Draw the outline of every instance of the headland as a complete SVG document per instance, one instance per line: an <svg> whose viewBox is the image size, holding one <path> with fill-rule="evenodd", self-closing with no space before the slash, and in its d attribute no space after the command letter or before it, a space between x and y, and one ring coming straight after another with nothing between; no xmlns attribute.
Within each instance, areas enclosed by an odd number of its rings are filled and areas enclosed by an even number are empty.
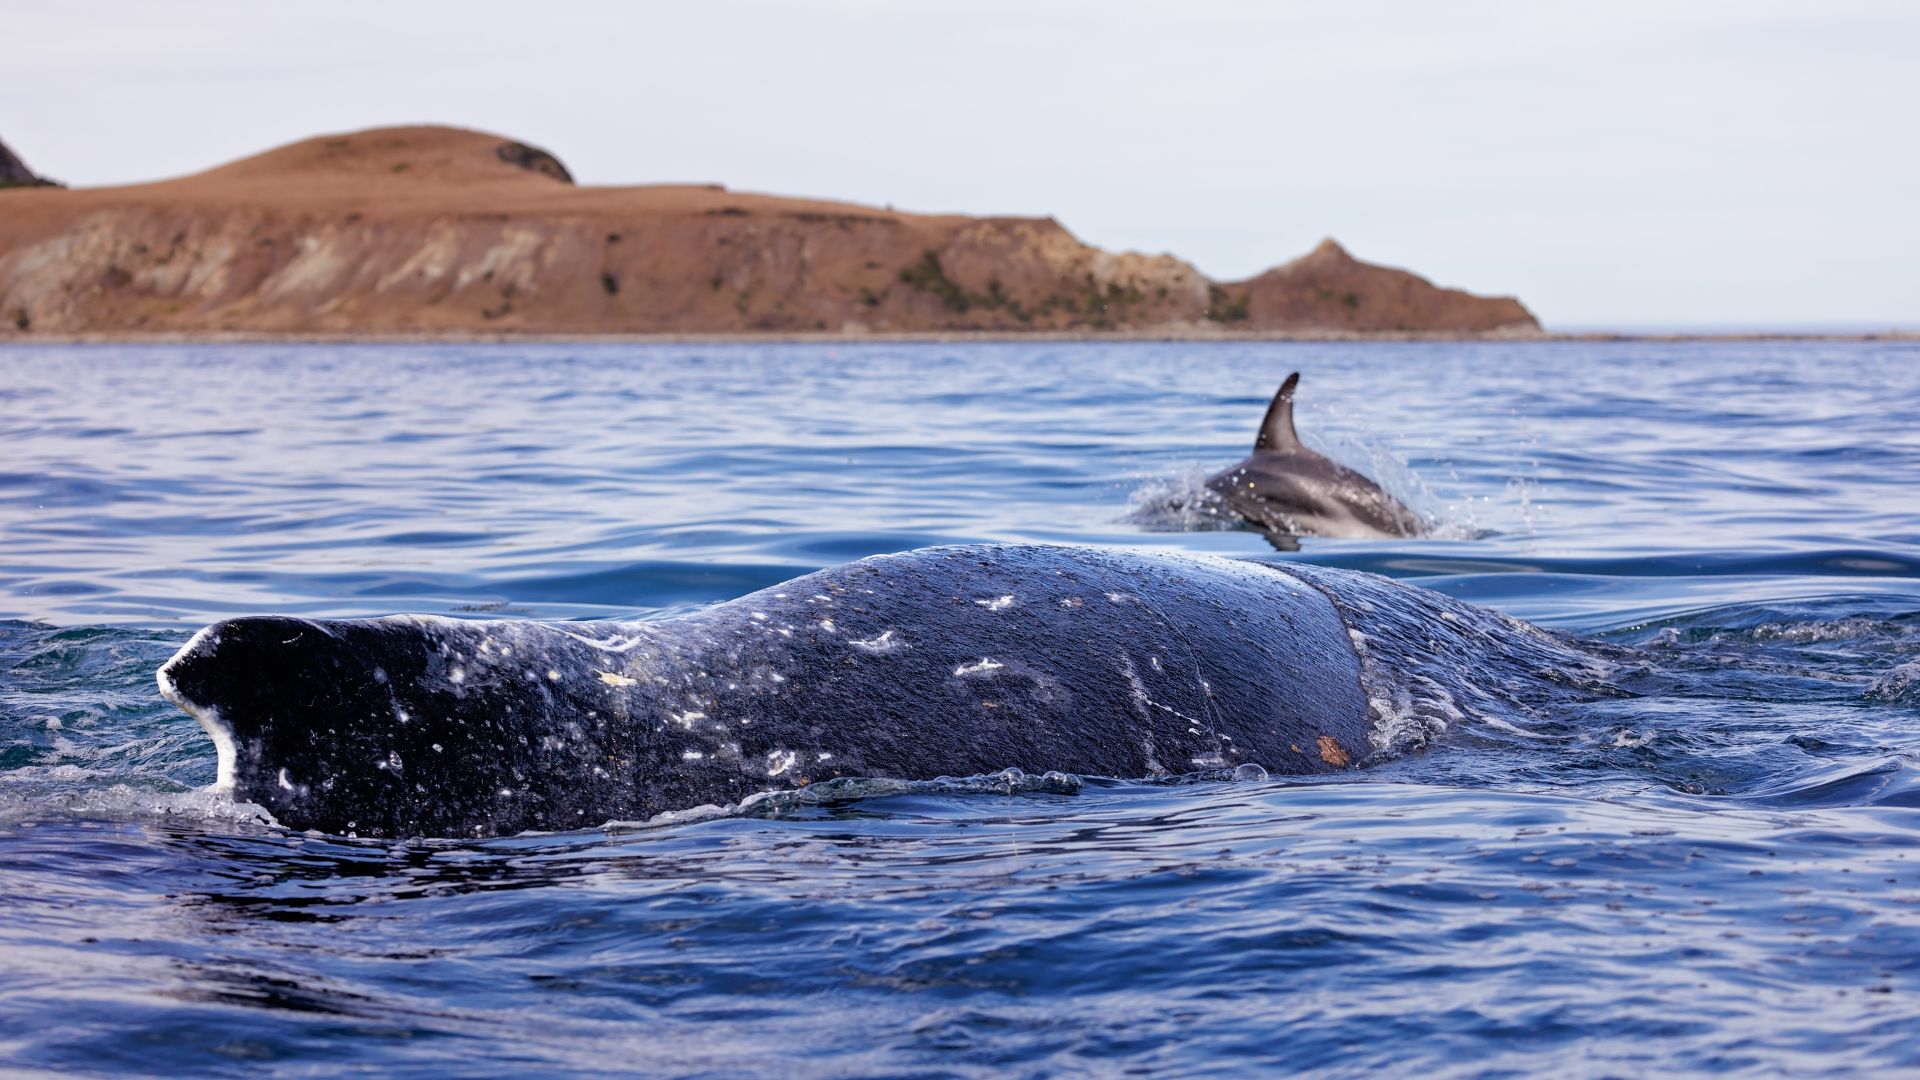
<svg viewBox="0 0 1920 1080"><path fill-rule="evenodd" d="M1538 320L1517 300L1440 287L1411 272L1359 261L1333 240L1245 281L1215 281L1175 255L1111 252L1086 244L1050 217L934 215L829 201L733 192L720 185L581 186L553 153L511 138L463 128L392 127L310 139L183 178L130 186L68 189L28 182L0 191L0 340L238 340L701 339L953 337L1278 338L1320 339L1541 337Z"/></svg>

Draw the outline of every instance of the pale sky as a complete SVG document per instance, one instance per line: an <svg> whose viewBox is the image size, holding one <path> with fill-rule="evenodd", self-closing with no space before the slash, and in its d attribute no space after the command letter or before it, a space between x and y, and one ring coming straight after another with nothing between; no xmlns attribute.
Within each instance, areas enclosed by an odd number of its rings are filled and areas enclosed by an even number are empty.
<svg viewBox="0 0 1920 1080"><path fill-rule="evenodd" d="M1361 258L1411 268L1443 284L1520 296L1552 328L1736 325L1920 325L1920 3L1886 2L1230 2L1223 0L1088 3L705 0L680 4L397 0L314 3L0 0L0 67L9 85L0 134L37 171L83 186L185 174L315 133L432 121L501 132L554 150L585 184L692 181L933 211L1054 215L1084 240L1107 248L1174 252L1217 279L1247 276L1335 236Z"/></svg>

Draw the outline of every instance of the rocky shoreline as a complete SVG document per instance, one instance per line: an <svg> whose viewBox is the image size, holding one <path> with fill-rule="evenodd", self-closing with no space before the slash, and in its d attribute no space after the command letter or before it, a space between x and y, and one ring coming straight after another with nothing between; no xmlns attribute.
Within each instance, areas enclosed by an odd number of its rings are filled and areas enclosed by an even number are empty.
<svg viewBox="0 0 1920 1080"><path fill-rule="evenodd" d="M376 332L127 331L0 333L0 344L110 345L115 344L378 344L401 345L468 344L628 344L638 345L794 343L799 344L978 343L1100 343L1171 342L1196 344L1273 343L1363 343L1486 342L1525 344L1632 342L1659 343L1718 342L1920 342L1920 330L1895 329L1857 332L1508 332L1474 333L1221 331L1168 329L1124 329L1094 332L1062 331L907 331L851 333L831 331L754 332L595 333L491 332L380 333Z"/></svg>

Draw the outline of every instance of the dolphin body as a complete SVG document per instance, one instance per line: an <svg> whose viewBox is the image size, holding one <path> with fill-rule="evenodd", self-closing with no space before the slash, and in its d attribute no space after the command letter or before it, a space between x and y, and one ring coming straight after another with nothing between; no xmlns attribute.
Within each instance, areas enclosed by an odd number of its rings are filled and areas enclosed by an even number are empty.
<svg viewBox="0 0 1920 1080"><path fill-rule="evenodd" d="M1205 483L1234 513L1275 537L1307 535L1365 538L1408 537L1424 531L1417 516L1365 476L1316 453L1301 442L1293 424L1293 399L1300 375L1290 374L1273 398L1260 427L1251 456L1209 478Z"/></svg>
<svg viewBox="0 0 1920 1080"><path fill-rule="evenodd" d="M831 568L685 616L638 622L469 621L420 616L334 621L248 616L204 628L158 671L160 693L202 723L217 749L219 787L263 807L289 828L384 836L475 836L599 826L844 776L915 780L1017 769L1134 778L1161 777L1255 764L1278 774L1326 773L1372 763L1425 739L1408 737L1409 717L1438 686L1446 696L1427 711L1456 718L1476 710L1474 680L1490 680L1500 704L1586 694L1596 682L1556 674L1597 662L1575 643L1459 601L1372 575L1317 567L1059 546L966 546L928 549Z"/></svg>

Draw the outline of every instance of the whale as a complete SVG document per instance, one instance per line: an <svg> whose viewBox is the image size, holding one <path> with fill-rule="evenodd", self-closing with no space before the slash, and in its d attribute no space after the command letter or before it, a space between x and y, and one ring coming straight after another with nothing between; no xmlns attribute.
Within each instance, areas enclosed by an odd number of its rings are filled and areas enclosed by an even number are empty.
<svg viewBox="0 0 1920 1080"><path fill-rule="evenodd" d="M1307 535L1356 538L1384 538L1418 536L1424 530L1419 517L1367 477L1312 450L1301 441L1294 427L1293 408L1299 373L1290 374L1272 398L1248 458L1207 478L1206 485L1232 513L1277 539ZM1283 550L1293 550L1293 545L1278 543Z"/></svg>
<svg viewBox="0 0 1920 1080"><path fill-rule="evenodd" d="M335 620L248 615L201 629L156 673L160 693L200 723L215 746L216 788L260 807L286 828L359 836L479 837L635 821L843 778L914 780L988 775L1004 769L1152 780L1255 766L1265 774L1312 775L1360 769L1420 746L1475 709L1531 708L1592 693L1606 679L1585 644L1426 590L1355 571L1299 564L1061 545L961 545L866 558L683 615L630 621L471 620L415 615Z"/></svg>

